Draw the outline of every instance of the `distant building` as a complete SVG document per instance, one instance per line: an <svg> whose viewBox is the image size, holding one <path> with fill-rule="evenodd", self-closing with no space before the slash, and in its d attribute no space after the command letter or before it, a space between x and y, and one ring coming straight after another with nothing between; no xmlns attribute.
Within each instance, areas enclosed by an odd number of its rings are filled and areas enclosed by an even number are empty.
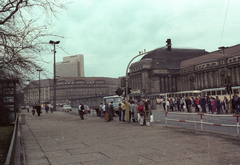
<svg viewBox="0 0 240 165"><path fill-rule="evenodd" d="M78 55L63 57L63 62L60 62L56 63L56 76L59 77L84 77L84 56L80 54Z"/></svg>
<svg viewBox="0 0 240 165"><path fill-rule="evenodd" d="M63 103L68 104L73 100L75 100L75 103L80 104L78 103L83 102L86 104L91 105L90 101L94 100L96 105L100 104L102 97L112 95L116 95L115 91L120 85L120 78L98 77L64 77L62 78L58 78L57 81L56 96L56 100L57 104ZM39 97L39 80L31 82L24 90L24 101L26 105L33 105L38 103ZM48 103L53 103L53 79L45 79L40 81L41 95L41 104ZM91 99L93 98L99 98L97 99Z"/></svg>

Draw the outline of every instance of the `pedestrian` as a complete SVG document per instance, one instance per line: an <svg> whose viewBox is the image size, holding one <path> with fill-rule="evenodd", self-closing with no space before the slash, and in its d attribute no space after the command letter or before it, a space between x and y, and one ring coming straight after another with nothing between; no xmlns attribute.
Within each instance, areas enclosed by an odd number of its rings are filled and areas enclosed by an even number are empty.
<svg viewBox="0 0 240 165"><path fill-rule="evenodd" d="M50 108L52 114L53 112L53 104L50 104Z"/></svg>
<svg viewBox="0 0 240 165"><path fill-rule="evenodd" d="M178 111L182 112L181 111L180 105L181 106L180 102L180 98L178 96L177 101L177 105Z"/></svg>
<svg viewBox="0 0 240 165"><path fill-rule="evenodd" d="M100 118L103 118L103 111L102 106L103 108L103 104L102 102L99 106L100 116Z"/></svg>
<svg viewBox="0 0 240 165"><path fill-rule="evenodd" d="M113 101L111 101L111 103L109 107L109 112L110 110L109 117L109 121L113 120L114 112Z"/></svg>
<svg viewBox="0 0 240 165"><path fill-rule="evenodd" d="M190 98L188 97L187 96L186 103L187 110L190 114L192 112L192 108L191 110L192 106L192 102Z"/></svg>
<svg viewBox="0 0 240 165"><path fill-rule="evenodd" d="M148 102L145 102L144 109L145 110L143 110L145 115L144 116L146 123L147 126L150 126L150 115L152 115L152 113L150 105L149 106Z"/></svg>
<svg viewBox="0 0 240 165"><path fill-rule="evenodd" d="M33 118L35 114L35 109L33 107L32 112Z"/></svg>
<svg viewBox="0 0 240 165"><path fill-rule="evenodd" d="M130 117L129 121L131 121L131 118L133 122L134 118L134 101L130 101L130 112L129 117Z"/></svg>
<svg viewBox="0 0 240 165"><path fill-rule="evenodd" d="M200 110L200 106L198 98L196 98L195 101L195 112L199 112Z"/></svg>
<svg viewBox="0 0 240 165"><path fill-rule="evenodd" d="M84 103L82 103L80 107L80 116L81 120L84 120Z"/></svg>
<svg viewBox="0 0 240 165"><path fill-rule="evenodd" d="M226 97L225 95L223 102L224 109L226 112L227 113L228 113L229 107L229 102L227 98Z"/></svg>
<svg viewBox="0 0 240 165"><path fill-rule="evenodd" d="M163 104L164 112L166 109L166 102L165 97L162 102Z"/></svg>
<svg viewBox="0 0 240 165"><path fill-rule="evenodd" d="M144 123L144 112L143 108L144 109L142 100L139 104L138 108L139 118L139 122L142 127Z"/></svg>
<svg viewBox="0 0 240 165"><path fill-rule="evenodd" d="M240 100L237 94L234 94L234 100L235 110L236 112L234 113L239 114L240 108Z"/></svg>
<svg viewBox="0 0 240 165"><path fill-rule="evenodd" d="M212 102L212 96L210 99L209 97L207 103L209 111L208 113L213 113Z"/></svg>
<svg viewBox="0 0 240 165"><path fill-rule="evenodd" d="M222 112L220 111L222 104L221 106L221 102L219 98L218 97L217 95L216 97L216 101L215 99L216 102L217 114L220 114Z"/></svg>
<svg viewBox="0 0 240 165"><path fill-rule="evenodd" d="M173 112L174 111L173 106L174 108L174 103L172 98L171 97L169 104L170 104L170 108Z"/></svg>
<svg viewBox="0 0 240 165"><path fill-rule="evenodd" d="M215 98L212 98L212 103L211 101L212 104L213 114L216 114L216 102Z"/></svg>
<svg viewBox="0 0 240 165"><path fill-rule="evenodd" d="M133 109L134 113L133 118L133 122L138 122L138 107L137 102L134 102L133 106L134 104Z"/></svg>
<svg viewBox="0 0 240 165"><path fill-rule="evenodd" d="M36 106L36 110L39 117L40 116L41 110L41 106L39 104Z"/></svg>
<svg viewBox="0 0 240 165"><path fill-rule="evenodd" d="M175 111L177 111L177 98L175 96L174 103Z"/></svg>
<svg viewBox="0 0 240 165"><path fill-rule="evenodd" d="M169 109L170 103L168 98L166 101L166 110L169 111Z"/></svg>
<svg viewBox="0 0 240 165"><path fill-rule="evenodd" d="M206 113L206 99L203 97L201 97L200 101L200 105L202 109L202 113Z"/></svg>
<svg viewBox="0 0 240 165"><path fill-rule="evenodd" d="M122 121L125 122L125 119L126 107L124 99L121 104L121 108L123 113L122 112L123 117L122 115Z"/></svg>
<svg viewBox="0 0 240 165"><path fill-rule="evenodd" d="M48 104L45 105L46 114L48 114L49 108Z"/></svg>
<svg viewBox="0 0 240 165"><path fill-rule="evenodd" d="M122 111L121 107L121 103L119 103L118 111L119 121L121 121L121 115Z"/></svg>
<svg viewBox="0 0 240 165"><path fill-rule="evenodd" d="M232 96L232 99L230 101L231 109L231 113L235 113L235 107L234 100L234 96Z"/></svg>

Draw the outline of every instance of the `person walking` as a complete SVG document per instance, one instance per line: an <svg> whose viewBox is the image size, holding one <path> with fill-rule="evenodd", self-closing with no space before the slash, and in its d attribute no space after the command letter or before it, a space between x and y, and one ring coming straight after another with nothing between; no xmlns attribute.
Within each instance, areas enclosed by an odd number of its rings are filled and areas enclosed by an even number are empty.
<svg viewBox="0 0 240 165"><path fill-rule="evenodd" d="M45 105L46 114L48 114L49 108L48 104Z"/></svg>
<svg viewBox="0 0 240 165"><path fill-rule="evenodd" d="M231 101L230 99L231 112L231 113L235 113L235 106L234 101L234 97L233 95Z"/></svg>
<svg viewBox="0 0 240 165"><path fill-rule="evenodd" d="M121 121L121 115L122 111L121 107L121 103L119 103L118 111L119 121Z"/></svg>
<svg viewBox="0 0 240 165"><path fill-rule="evenodd" d="M38 116L40 116L41 111L41 107L42 106L38 105L36 106L35 106Z"/></svg>
<svg viewBox="0 0 240 165"><path fill-rule="evenodd" d="M32 112L33 118L35 114L35 109L33 107Z"/></svg>
<svg viewBox="0 0 240 165"><path fill-rule="evenodd" d="M126 107L124 99L121 104L121 108L123 113L122 112L123 117L122 115L122 121L125 122L125 119Z"/></svg>
<svg viewBox="0 0 240 165"><path fill-rule="evenodd" d="M148 126L150 126L150 115L152 115L152 113L150 105L149 106L148 102L145 102L144 107L144 109L143 110L145 115L144 115L147 127Z"/></svg>
<svg viewBox="0 0 240 165"><path fill-rule="evenodd" d="M81 120L84 120L84 103L82 103L80 107L80 116Z"/></svg>

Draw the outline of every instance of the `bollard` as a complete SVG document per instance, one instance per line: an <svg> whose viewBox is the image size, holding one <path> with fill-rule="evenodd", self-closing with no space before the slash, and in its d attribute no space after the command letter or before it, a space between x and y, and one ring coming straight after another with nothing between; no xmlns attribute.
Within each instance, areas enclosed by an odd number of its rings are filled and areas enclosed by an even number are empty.
<svg viewBox="0 0 240 165"><path fill-rule="evenodd" d="M25 114L21 114L21 125L25 125Z"/></svg>

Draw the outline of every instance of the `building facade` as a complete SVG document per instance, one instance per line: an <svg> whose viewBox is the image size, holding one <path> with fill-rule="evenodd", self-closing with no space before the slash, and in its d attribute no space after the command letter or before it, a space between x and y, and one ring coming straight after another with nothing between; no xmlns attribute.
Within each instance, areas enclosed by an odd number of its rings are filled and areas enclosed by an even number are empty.
<svg viewBox="0 0 240 165"><path fill-rule="evenodd" d="M129 85L132 89L132 96L159 94L183 91L194 90L200 90L208 88L216 88L225 86L225 77L230 75L231 83L234 86L240 85L240 81L239 77L240 69L239 65L240 63L240 45L234 45L236 46L229 47L223 50L219 50L209 53L204 50L196 49L172 49L172 51L168 51L165 49L157 49L147 54L139 61L134 63L130 66L129 77Z"/></svg>
<svg viewBox="0 0 240 165"><path fill-rule="evenodd" d="M65 77L57 79L56 96L56 100L57 104L68 104L71 100L85 98L101 97L104 96L115 95L116 88L117 89L120 85L120 79L116 78L100 77ZM39 82L38 80L30 83L29 84L24 90L24 101L26 105L34 105L38 103L39 99ZM52 79L49 79L45 80L41 80L40 83L40 93L41 103L53 103L53 81Z"/></svg>
<svg viewBox="0 0 240 165"><path fill-rule="evenodd" d="M80 54L78 55L63 57L63 62L60 62L56 63L56 76L59 77L84 77L84 56Z"/></svg>

